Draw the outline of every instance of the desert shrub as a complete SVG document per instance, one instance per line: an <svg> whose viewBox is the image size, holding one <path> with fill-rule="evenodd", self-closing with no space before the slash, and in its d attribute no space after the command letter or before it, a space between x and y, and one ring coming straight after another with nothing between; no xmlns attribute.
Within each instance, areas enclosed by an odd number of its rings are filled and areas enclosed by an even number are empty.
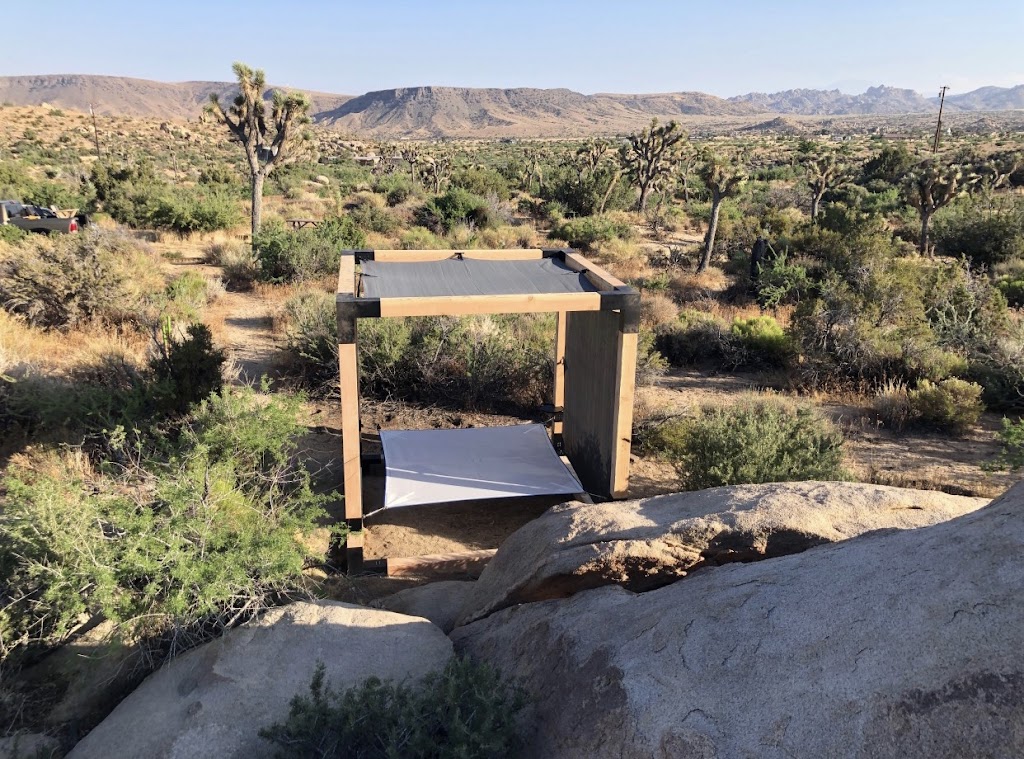
<svg viewBox="0 0 1024 759"><path fill-rule="evenodd" d="M289 756L315 756L324 759L358 756L362 759L440 759L444 758L481 759L514 755L521 745L519 718L526 704L526 693L487 665L460 658L452 659L441 673L431 673L415 684L383 682L374 677L339 694L326 684L323 664L318 664L308 695L297 694L291 701L287 720L260 730L260 735Z"/></svg>
<svg viewBox="0 0 1024 759"><path fill-rule="evenodd" d="M634 231L631 225L625 220L609 215L565 219L551 230L551 238L565 240L573 247L589 250L599 243L606 243L616 239L630 240L634 236Z"/></svg>
<svg viewBox="0 0 1024 759"><path fill-rule="evenodd" d="M1015 422L1005 417L1002 421L1002 428L999 434L1001 446L1000 452L988 468L995 469L1008 469L1012 471L1024 468L1024 419L1019 419Z"/></svg>
<svg viewBox="0 0 1024 759"><path fill-rule="evenodd" d="M164 312L174 318L196 321L208 302L208 283L206 278L197 272L187 271L172 280L167 286L166 293L168 305Z"/></svg>
<svg viewBox="0 0 1024 759"><path fill-rule="evenodd" d="M332 295L318 291L308 291L294 296L285 303L286 344L290 357L290 370L303 386L319 394L336 387L338 382L338 352L335 301ZM360 329L360 349L363 350L364 338Z"/></svg>
<svg viewBox="0 0 1024 759"><path fill-rule="evenodd" d="M259 262L249 245L240 242L232 241L224 243L213 243L207 251L206 262L222 268L222 279L227 287L237 290L248 290L259 274Z"/></svg>
<svg viewBox="0 0 1024 759"><path fill-rule="evenodd" d="M1008 305L1017 308L1024 308L1024 270L1013 274L1001 275L996 281L996 286L1006 300Z"/></svg>
<svg viewBox="0 0 1024 759"><path fill-rule="evenodd" d="M974 267L989 267L1011 259L1024 257L1024 201L1005 201L991 206L970 199L948 207L937 213L933 225L932 236L937 248L950 255L965 257Z"/></svg>
<svg viewBox="0 0 1024 759"><path fill-rule="evenodd" d="M476 196L483 197L493 195L502 200L508 200L511 194L508 182L504 176L496 170L482 167L472 167L459 170L452 175L451 186L463 189Z"/></svg>
<svg viewBox="0 0 1024 759"><path fill-rule="evenodd" d="M909 392L909 397L914 423L923 427L958 435L966 433L978 420L984 408L981 398L983 389L980 385L956 378L952 378L935 383L923 379L915 389Z"/></svg>
<svg viewBox="0 0 1024 759"><path fill-rule="evenodd" d="M406 250L426 250L447 249L449 245L447 241L425 228L421 227L413 227L401 235L400 240L400 248Z"/></svg>
<svg viewBox="0 0 1024 759"><path fill-rule="evenodd" d="M760 266L754 281L754 288L758 302L764 308L776 308L782 305L798 303L812 291L813 284L805 266L789 262L787 254L783 253Z"/></svg>
<svg viewBox="0 0 1024 759"><path fill-rule="evenodd" d="M641 322L643 326L653 329L662 324L675 324L678 320L679 308L671 298L657 291L653 292L642 292L641 303ZM667 278L665 282L667 288Z"/></svg>
<svg viewBox="0 0 1024 759"><path fill-rule="evenodd" d="M789 331L801 356L800 373L812 385L851 383L876 388L890 378L912 383L920 379L939 380L967 371L964 351L975 335L993 328L998 320L999 305L977 282L964 280L952 268L930 273L916 263L869 258L843 276L833 270L795 310Z"/></svg>
<svg viewBox="0 0 1024 759"><path fill-rule="evenodd" d="M288 230L278 219L265 223L254 239L253 248L259 261L259 278L267 281L278 282L309 280L337 274L341 250L365 247L365 235L354 223L350 217L346 216L327 220L316 228L309 227L298 230Z"/></svg>
<svg viewBox="0 0 1024 759"><path fill-rule="evenodd" d="M183 414L190 406L221 390L222 384L222 370L225 359L224 353L213 345L212 334L205 324L191 324L186 328L185 335L180 339L176 339L166 330L157 352L149 363L155 379L146 391L159 413L168 414Z"/></svg>
<svg viewBox="0 0 1024 759"><path fill-rule="evenodd" d="M24 317L28 323L47 329L69 327L95 318L115 322L138 318L145 309L144 296L135 285L151 277L155 267L128 238L96 230L90 230L81 234L54 236L43 239L32 237L19 247L19 253L0 262L0 304L5 310Z"/></svg>
<svg viewBox="0 0 1024 759"><path fill-rule="evenodd" d="M47 646L63 642L85 615L99 614L113 622L120 637L144 642L157 657L177 652L217 634L223 628L245 620L301 587L301 572L307 561L319 558L302 540L316 529L325 497L312 493L309 473L296 460L299 400L258 395L248 388L217 395L195 408L184 421L176 438L158 446L144 446L125 460L134 462L99 475L69 453L37 471L13 466L4 484L7 496L0 534L6 549L0 557L1 639L5 658L32 645Z"/></svg>
<svg viewBox="0 0 1024 759"><path fill-rule="evenodd" d="M0 227L0 244L16 245L21 242L27 237L29 233L15 226L5 224Z"/></svg>
<svg viewBox="0 0 1024 759"><path fill-rule="evenodd" d="M544 402L552 379L553 327L551 315L456 317L426 317L361 320L359 326L360 387L365 396L430 402L454 408L517 412L533 408ZM287 301L285 309L286 331L290 356L288 371L308 388L320 393L333 391L337 383L337 330L334 299L324 293L303 293Z"/></svg>
<svg viewBox="0 0 1024 759"><path fill-rule="evenodd" d="M201 400L221 387L223 353L213 347L208 327L193 324L182 336L174 335L168 330L146 366L139 367L118 356L104 356L95 364L79 366L67 377L28 374L4 383L3 409L8 428L16 428L31 438L54 438L76 443L87 442L93 447L106 445L109 431L119 426L129 428L159 423L184 412L190 404Z"/></svg>
<svg viewBox="0 0 1024 759"><path fill-rule="evenodd" d="M422 195L422 189L403 173L394 173L377 177L372 187L374 192L384 196L388 206L394 207L414 198Z"/></svg>
<svg viewBox="0 0 1024 759"><path fill-rule="evenodd" d="M1005 298L987 276L973 272L964 262L942 265L921 273L924 281L923 300L928 325L938 346L964 353L970 353L994 339L1010 333L1011 326Z"/></svg>
<svg viewBox="0 0 1024 759"><path fill-rule="evenodd" d="M656 337L654 332L643 327L639 332L638 339L637 364L635 377L637 385L652 385L657 378L665 374L669 364L656 348Z"/></svg>
<svg viewBox="0 0 1024 759"><path fill-rule="evenodd" d="M1024 335L996 338L985 346L972 353L966 374L972 380L981 384L984 388L983 400L987 408L997 411L1024 413Z"/></svg>
<svg viewBox="0 0 1024 759"><path fill-rule="evenodd" d="M655 346L661 355L673 366L686 366L721 363L729 352L729 334L720 322L707 314L688 310L681 313L677 324L662 324L655 330Z"/></svg>
<svg viewBox="0 0 1024 759"><path fill-rule="evenodd" d="M153 197L143 215L135 221L141 221L155 229L167 230L183 236L193 233L203 233L229 229L239 224L243 218L237 198L224 191L212 190L204 192L191 189L164 190Z"/></svg>
<svg viewBox="0 0 1024 759"><path fill-rule="evenodd" d="M415 218L418 225L425 227L438 234L451 232L456 226L464 225L478 230L493 225L497 221L493 218L489 202L485 198L460 188L453 187L442 195L434 197L417 211Z"/></svg>
<svg viewBox="0 0 1024 759"><path fill-rule="evenodd" d="M588 216L598 213L603 202L606 211L625 210L636 203L635 188L628 182L614 180L614 169L610 167L599 168L596 172L589 172L581 176L578 172L568 167L558 167L548 174L540 191L544 200L557 205L563 218L568 211L577 216Z"/></svg>
<svg viewBox="0 0 1024 759"><path fill-rule="evenodd" d="M742 402L732 407L703 409L696 418L672 420L661 426L654 435L653 447L660 449L673 464L687 488L693 490L726 485L803 480L837 480L845 476L842 466L842 434L807 407L794 407L775 401L757 399Z"/></svg>
<svg viewBox="0 0 1024 759"><path fill-rule="evenodd" d="M400 220L384 206L384 200L378 195L370 193L363 193L358 196L349 213L349 217L360 229L385 235L393 233L400 225Z"/></svg>
<svg viewBox="0 0 1024 759"><path fill-rule="evenodd" d="M774 367L781 367L786 365L790 358L792 351L790 338L774 318L767 316L758 316L745 319L735 318L730 328L731 342L739 354L733 360L737 365L746 366L764 365Z"/></svg>

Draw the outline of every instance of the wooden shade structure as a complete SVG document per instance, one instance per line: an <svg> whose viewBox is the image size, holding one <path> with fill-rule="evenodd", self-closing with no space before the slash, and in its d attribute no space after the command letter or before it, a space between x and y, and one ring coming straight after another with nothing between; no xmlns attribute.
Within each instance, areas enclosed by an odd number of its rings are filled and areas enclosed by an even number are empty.
<svg viewBox="0 0 1024 759"><path fill-rule="evenodd" d="M603 498L623 497L628 486L632 417L639 320L639 293L571 249L516 249L512 250L347 250L342 253L336 297L338 331L345 517L350 530L347 551L349 572L387 568L387 562L364 563L362 536L364 512L358 366L357 325L360 318L550 312L557 314L553 403L557 415L551 431L556 446L560 446L587 493Z"/></svg>

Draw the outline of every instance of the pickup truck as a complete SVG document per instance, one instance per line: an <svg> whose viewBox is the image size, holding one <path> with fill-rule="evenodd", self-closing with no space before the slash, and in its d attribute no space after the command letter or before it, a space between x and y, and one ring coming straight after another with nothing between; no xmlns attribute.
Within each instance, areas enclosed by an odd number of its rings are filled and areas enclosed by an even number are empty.
<svg viewBox="0 0 1024 759"><path fill-rule="evenodd" d="M87 220L84 214L78 214L77 209L58 210L31 205L27 205L11 200L0 200L0 224L9 224L30 232L35 232L44 234L57 233L71 233L76 232L86 224Z"/></svg>

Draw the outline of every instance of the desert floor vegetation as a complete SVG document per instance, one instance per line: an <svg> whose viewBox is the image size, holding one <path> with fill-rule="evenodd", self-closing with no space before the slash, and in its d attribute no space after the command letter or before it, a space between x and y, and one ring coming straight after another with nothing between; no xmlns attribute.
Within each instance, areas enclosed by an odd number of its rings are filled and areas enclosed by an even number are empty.
<svg viewBox="0 0 1024 759"><path fill-rule="evenodd" d="M111 635L136 649L142 671L271 605L306 593L362 602L396 588L385 581L340 578L332 546L342 539L334 291L340 250L352 247L443 249L576 246L642 293L641 357L635 419L631 496L769 480L841 478L995 497L1019 476L1024 422L1024 144L1018 134L958 134L934 157L922 136L743 134L691 140L677 126L653 125L632 140L417 142L414 151L311 127L310 149L268 175L260 229L252 235L245 158L209 121L162 129L151 119L106 119L120 146L96 161L84 120L44 109L4 108L0 110L0 197L87 210L94 222L79 235L40 237L0 230L0 540L14 548L0 555L0 730L32 727L25 700L61 697L26 690L19 675L101 619L112 623ZM386 320L365 325L361 374L368 424L395 427L467 426L514 420L548 421L554 326L552 315ZM484 520L444 506L428 515L383 519L368 531L367 555L382 555L405 543L413 554L493 547L535 513L497 509ZM284 724L267 728L271 741L315 741L347 731L347 709L375 698L393 710L423 712L423 743L452 713L429 710L414 688L383 684L342 696L318 680ZM630 144L673 137L666 163L641 170ZM942 207L923 211L920 187L957 176L957 189ZM493 678L493 674L454 669L431 682ZM478 705L507 712L516 696L491 686L511 701ZM513 738L504 723L495 724L494 745ZM315 219L319 224L296 230L291 219Z"/></svg>

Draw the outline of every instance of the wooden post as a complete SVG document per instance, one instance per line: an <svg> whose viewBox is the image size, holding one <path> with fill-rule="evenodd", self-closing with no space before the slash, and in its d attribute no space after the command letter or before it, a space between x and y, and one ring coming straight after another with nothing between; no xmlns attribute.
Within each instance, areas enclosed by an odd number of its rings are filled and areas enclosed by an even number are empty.
<svg viewBox="0 0 1024 759"><path fill-rule="evenodd" d="M556 315L556 334L554 376L553 405L555 409L556 417L552 427L552 433L556 440L561 437L563 429L562 415L565 401L565 357L567 312L559 311Z"/></svg>
<svg viewBox="0 0 1024 759"><path fill-rule="evenodd" d="M363 515L358 373L358 359L356 342L357 328L357 317L355 287L355 258L351 255L343 255L340 263L336 304L338 332L338 344L343 475L345 504L345 518L350 531L346 554L349 574L361 572L363 562L362 521Z"/></svg>

